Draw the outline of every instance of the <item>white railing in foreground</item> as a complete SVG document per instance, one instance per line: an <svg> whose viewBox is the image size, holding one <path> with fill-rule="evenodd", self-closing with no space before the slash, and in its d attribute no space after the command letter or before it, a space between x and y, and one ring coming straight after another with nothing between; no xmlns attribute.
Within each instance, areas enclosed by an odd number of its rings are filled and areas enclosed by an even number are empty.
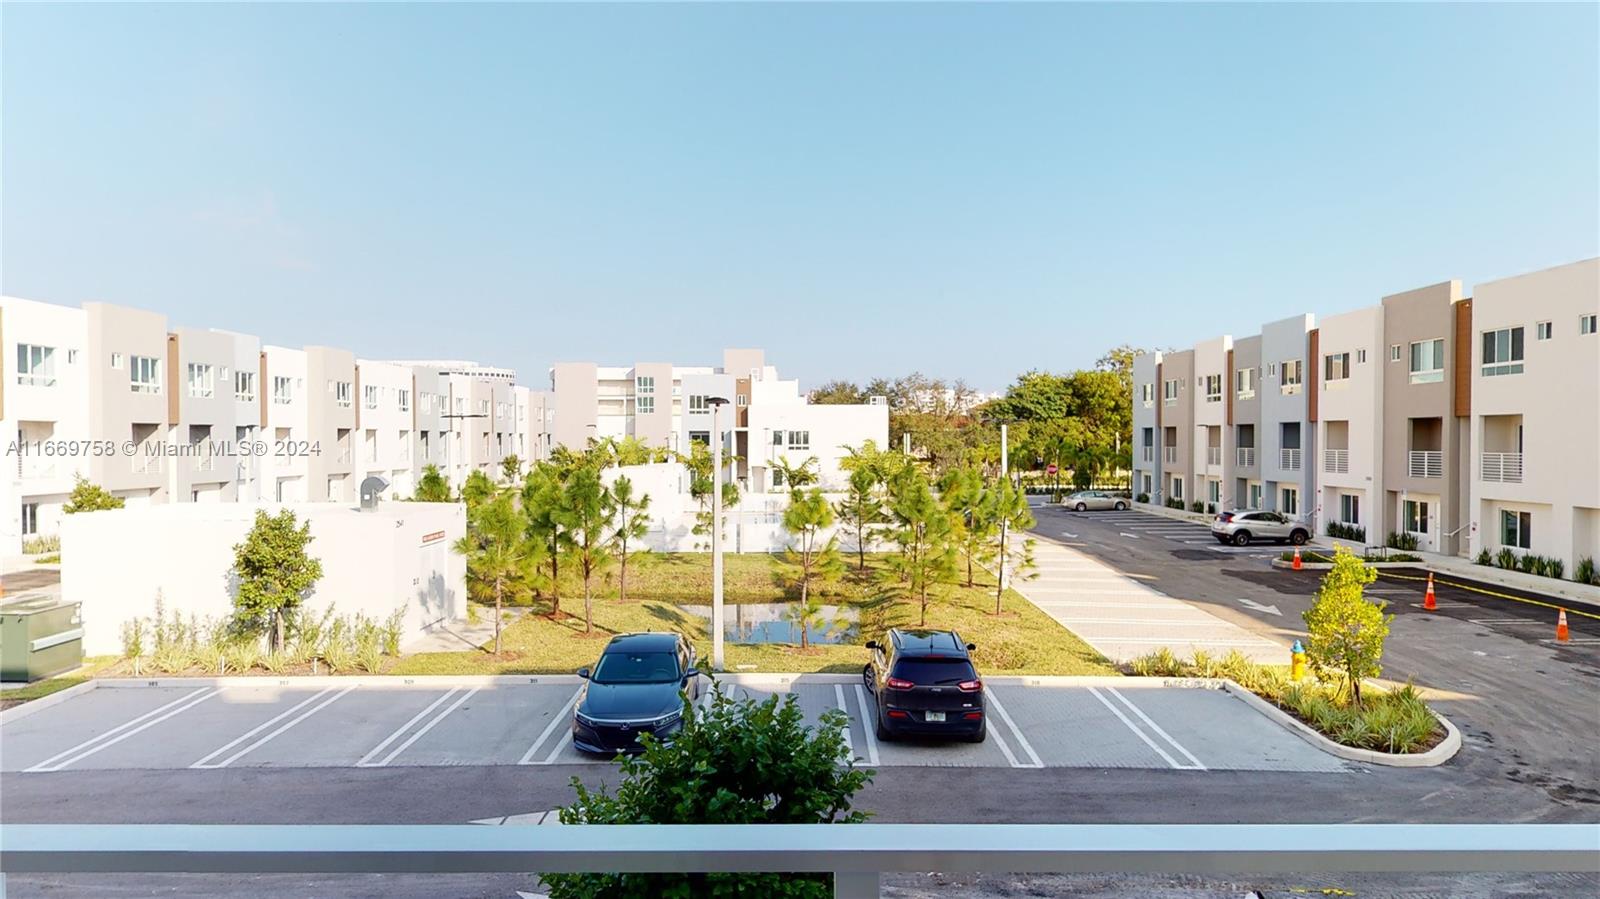
<svg viewBox="0 0 1600 899"><path fill-rule="evenodd" d="M30 873L501 873L599 871L708 872L757 871L833 873L837 897L878 897L881 873L915 871L965 872L1288 873L1345 872L1600 872L1600 825L1470 824L1440 825L949 825L937 824L628 826L320 825L9 825L0 826L0 875Z"/></svg>

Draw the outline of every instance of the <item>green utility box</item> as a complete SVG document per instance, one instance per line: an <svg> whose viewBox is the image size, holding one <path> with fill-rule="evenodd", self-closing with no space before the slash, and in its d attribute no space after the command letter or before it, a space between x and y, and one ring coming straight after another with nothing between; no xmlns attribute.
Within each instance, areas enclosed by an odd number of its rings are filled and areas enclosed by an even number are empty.
<svg viewBox="0 0 1600 899"><path fill-rule="evenodd" d="M82 665L84 656L82 643L83 633L80 605L49 596L13 601L0 606L0 682L29 682L76 669Z"/></svg>

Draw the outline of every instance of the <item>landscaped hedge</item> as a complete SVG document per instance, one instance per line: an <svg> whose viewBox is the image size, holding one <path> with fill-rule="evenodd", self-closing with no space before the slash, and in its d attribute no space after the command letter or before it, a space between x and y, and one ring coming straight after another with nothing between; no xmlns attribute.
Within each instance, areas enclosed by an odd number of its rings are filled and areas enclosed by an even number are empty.
<svg viewBox="0 0 1600 899"><path fill-rule="evenodd" d="M1328 536L1361 542L1365 543L1366 537L1365 528L1359 525L1347 524L1339 522L1328 522L1326 532Z"/></svg>
<svg viewBox="0 0 1600 899"><path fill-rule="evenodd" d="M1509 547L1502 547L1498 553L1492 556L1486 548L1481 550L1475 560L1477 564L1559 579L1565 577L1565 564L1563 559L1530 553L1519 554ZM1572 579L1579 583L1600 585L1600 577L1596 573L1593 560L1587 556L1578 560Z"/></svg>
<svg viewBox="0 0 1600 899"><path fill-rule="evenodd" d="M1418 540L1414 534L1398 532L1390 532L1386 540L1386 547L1407 551L1412 551L1418 549Z"/></svg>

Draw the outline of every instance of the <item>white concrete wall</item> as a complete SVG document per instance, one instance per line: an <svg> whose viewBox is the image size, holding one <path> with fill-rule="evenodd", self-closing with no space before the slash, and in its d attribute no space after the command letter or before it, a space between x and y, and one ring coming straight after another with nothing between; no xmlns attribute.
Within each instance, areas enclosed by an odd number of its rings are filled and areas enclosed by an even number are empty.
<svg viewBox="0 0 1600 899"><path fill-rule="evenodd" d="M813 405L802 403L758 403L753 400L749 410L749 458L751 491L769 490L771 462L781 458L796 466L812 456L818 460L819 486L828 491L842 491L848 487L848 475L839 465L848 454L845 447L856 447L871 439L881 448L888 445L888 407L884 405ZM798 430L809 431L809 446L805 449L792 449L786 435ZM785 431L786 439L782 447L773 444L774 431Z"/></svg>
<svg viewBox="0 0 1600 899"><path fill-rule="evenodd" d="M66 601L83 603L86 654L120 654L123 622L152 615L158 592L167 610L221 621L232 614L233 547L246 537L258 507L274 514L280 507L270 504L183 504L69 515L62 525L63 548L62 591ZM458 504L387 504L369 514L341 504L317 503L290 505L300 519L311 523L310 555L321 560L324 573L307 605L320 611L333 603L338 614L385 619L397 609L405 609L405 639L412 639L439 623L463 616L466 601L464 560L449 549L465 530L464 508Z"/></svg>

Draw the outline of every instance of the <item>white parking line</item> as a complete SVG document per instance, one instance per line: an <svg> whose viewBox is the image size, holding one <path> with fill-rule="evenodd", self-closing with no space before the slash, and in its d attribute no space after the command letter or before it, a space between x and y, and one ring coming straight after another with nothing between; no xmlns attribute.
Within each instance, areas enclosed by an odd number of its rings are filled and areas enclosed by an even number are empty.
<svg viewBox="0 0 1600 899"><path fill-rule="evenodd" d="M847 751L852 758L854 757L853 743L850 730L849 715L845 700L842 684L834 684L836 707L845 714L846 720L841 729L844 743Z"/></svg>
<svg viewBox="0 0 1600 899"><path fill-rule="evenodd" d="M463 694L419 729L381 760L370 766L377 767L382 767L386 765L406 749L413 744L479 691L482 687L474 687Z"/></svg>
<svg viewBox="0 0 1600 899"><path fill-rule="evenodd" d="M322 709L330 705L359 686L352 685L329 697L258 740L220 762L206 766L212 768L223 768L247 754L264 745Z"/></svg>
<svg viewBox="0 0 1600 899"><path fill-rule="evenodd" d="M985 693L988 701L1017 739L1019 746L1031 760L1031 764L1019 764L1004 741L1000 739L1000 745L1010 761L1013 767L1025 767L1040 768L1044 767L1042 762L1021 731L1007 712L993 691L986 688ZM996 733L997 741L1000 736Z"/></svg>
<svg viewBox="0 0 1600 899"><path fill-rule="evenodd" d="M1175 769L1182 769L1186 767L1181 765L1137 726L1119 709L1102 695L1096 687L1090 687L1089 692L1119 719L1137 736L1147 745L1159 755L1168 762L1169 766Z"/></svg>
<svg viewBox="0 0 1600 899"><path fill-rule="evenodd" d="M1108 687L1106 690L1131 710L1146 724L1167 742L1193 763L1194 767L1198 770L1207 770L1205 765L1163 729L1139 708L1129 700L1114 687Z"/></svg>
<svg viewBox="0 0 1600 899"><path fill-rule="evenodd" d="M213 688L195 691L69 749L26 769L23 773L56 771L96 753L207 700L219 691Z"/></svg>
<svg viewBox="0 0 1600 899"><path fill-rule="evenodd" d="M558 741L547 756L537 764L544 765L552 764L565 748L572 744L573 739L571 730L569 728Z"/></svg>
<svg viewBox="0 0 1600 899"><path fill-rule="evenodd" d="M1120 532L1120 536L1126 537L1132 539L1140 539L1138 536L1124 531L1125 532Z"/></svg>
<svg viewBox="0 0 1600 899"><path fill-rule="evenodd" d="M295 713L305 706L333 691L332 686L310 696L283 712L250 730L191 764L188 768L195 769L201 769L214 767L208 764L213 758L234 747L286 717Z"/></svg>
<svg viewBox="0 0 1600 899"><path fill-rule="evenodd" d="M879 755L875 732L875 726L867 722L867 704L865 690L863 684L857 683L855 688L867 750L867 760L869 765L875 766L879 765Z"/></svg>
<svg viewBox="0 0 1600 899"><path fill-rule="evenodd" d="M567 720L568 713L576 703L582 692L582 688L575 690L573 694L557 714L552 719L536 740L516 764L525 765L531 764L534 756L543 744L551 735L557 727Z"/></svg>
<svg viewBox="0 0 1600 899"><path fill-rule="evenodd" d="M440 696L393 732L366 754L356 763L356 767L368 767L371 759L415 725L440 705L456 694L460 687L455 687Z"/></svg>

